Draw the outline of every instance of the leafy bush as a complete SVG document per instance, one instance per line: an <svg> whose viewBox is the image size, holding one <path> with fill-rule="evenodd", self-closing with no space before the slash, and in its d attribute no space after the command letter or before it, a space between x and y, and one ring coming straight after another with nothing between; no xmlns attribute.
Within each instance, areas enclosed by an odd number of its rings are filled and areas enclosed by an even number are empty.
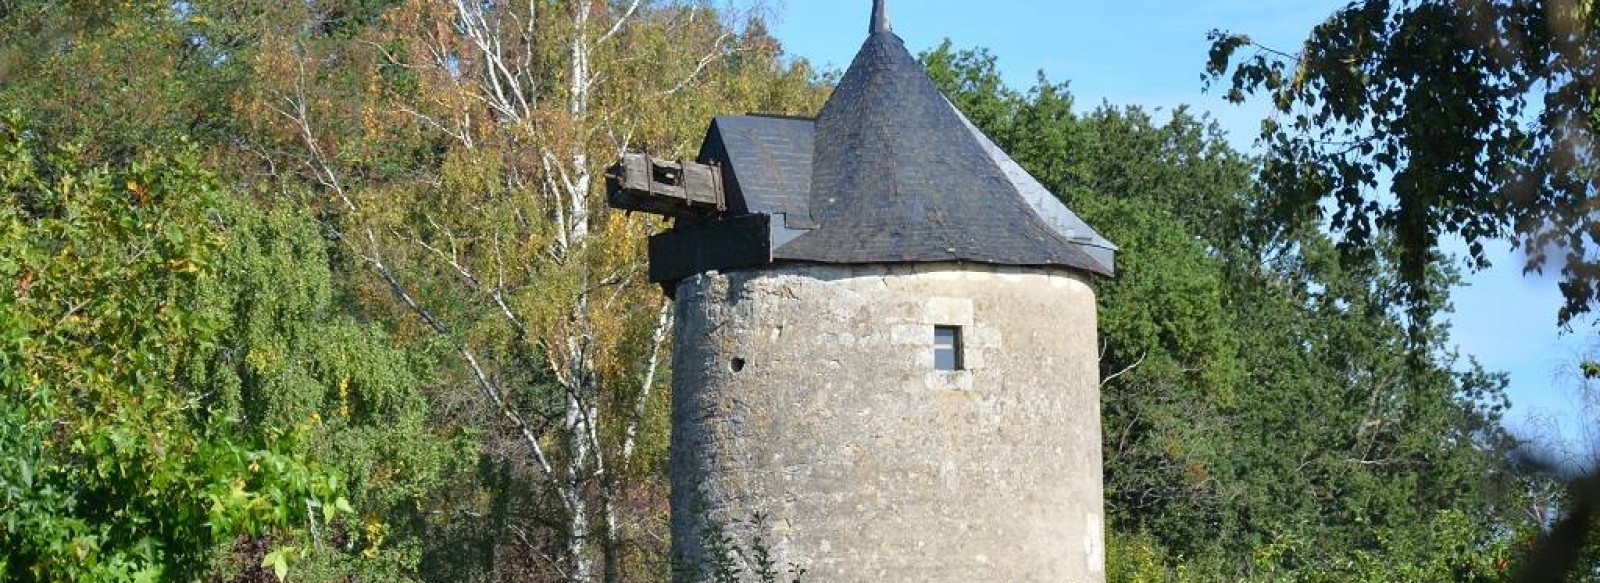
<svg viewBox="0 0 1600 583"><path fill-rule="evenodd" d="M261 537L329 521L352 509L342 496L344 478L295 452L306 427L280 427L255 438L241 438L237 421L207 407L209 386L192 382L217 343L220 323L199 295L217 275L214 266L222 241L215 208L221 194L215 180L188 157L152 158L115 170L78 168L71 148L45 148L13 114L0 123L0 285L0 336L0 579L16 581L184 581L203 571L213 548L239 537ZM288 565L287 553L273 556L280 571Z"/></svg>

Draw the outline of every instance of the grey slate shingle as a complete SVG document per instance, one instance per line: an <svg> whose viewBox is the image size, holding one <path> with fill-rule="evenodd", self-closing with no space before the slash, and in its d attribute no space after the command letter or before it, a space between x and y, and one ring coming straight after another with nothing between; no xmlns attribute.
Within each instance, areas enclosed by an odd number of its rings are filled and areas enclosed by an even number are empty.
<svg viewBox="0 0 1600 583"><path fill-rule="evenodd" d="M1118 247L1106 239L1070 210L1064 203L995 144L962 114L957 110L957 114L974 137L1012 183L1025 202L1047 223L1059 233L1076 244L1097 261L1103 265L1105 274L1114 271L1114 256Z"/></svg>
<svg viewBox="0 0 1600 583"><path fill-rule="evenodd" d="M700 153L699 163L723 163L730 192L730 214L751 212L787 215L786 226L793 229L808 229L816 227L807 210L812 170L814 123L810 119L763 116L720 116L714 119Z"/></svg>

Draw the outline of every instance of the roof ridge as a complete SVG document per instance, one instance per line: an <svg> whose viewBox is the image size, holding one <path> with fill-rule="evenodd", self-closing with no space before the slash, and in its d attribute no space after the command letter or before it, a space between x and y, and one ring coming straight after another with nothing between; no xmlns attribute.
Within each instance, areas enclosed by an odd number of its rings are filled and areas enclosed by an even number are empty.
<svg viewBox="0 0 1600 583"><path fill-rule="evenodd" d="M814 122L817 119L813 116L809 116L789 114L758 112L747 112L743 117L755 117L759 118Z"/></svg>

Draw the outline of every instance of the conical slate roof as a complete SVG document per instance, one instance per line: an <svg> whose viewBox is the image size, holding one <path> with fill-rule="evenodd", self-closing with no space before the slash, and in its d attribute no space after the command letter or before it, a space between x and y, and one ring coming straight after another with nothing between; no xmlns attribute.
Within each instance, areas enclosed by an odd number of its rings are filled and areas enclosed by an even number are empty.
<svg viewBox="0 0 1600 583"><path fill-rule="evenodd" d="M973 126L945 99L888 24L882 0L878 0L868 38L815 122L806 231L772 250L772 259L835 263L877 263L965 261L1004 265L1069 267L1110 274L1115 247L1087 226Z"/></svg>
<svg viewBox="0 0 1600 583"><path fill-rule="evenodd" d="M756 268L786 262L847 264L945 262L1067 268L1112 275L1116 247L1099 235L964 117L937 89L889 26L884 0L876 1L868 38L817 119L757 115L716 117L711 124L697 162L717 170L719 205L713 214L699 210L678 215L673 228L650 238L650 280L668 284L705 271ZM673 170L665 166L651 169L669 182ZM619 178L608 178L608 188L627 190Z"/></svg>

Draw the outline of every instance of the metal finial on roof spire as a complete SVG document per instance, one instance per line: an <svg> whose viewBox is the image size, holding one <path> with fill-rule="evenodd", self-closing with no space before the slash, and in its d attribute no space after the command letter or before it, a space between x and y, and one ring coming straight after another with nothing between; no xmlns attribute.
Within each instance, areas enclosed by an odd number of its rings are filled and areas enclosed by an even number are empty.
<svg viewBox="0 0 1600 583"><path fill-rule="evenodd" d="M887 12L887 0L874 0L873 14L871 25L869 31L872 34L887 33L893 33L890 24Z"/></svg>

